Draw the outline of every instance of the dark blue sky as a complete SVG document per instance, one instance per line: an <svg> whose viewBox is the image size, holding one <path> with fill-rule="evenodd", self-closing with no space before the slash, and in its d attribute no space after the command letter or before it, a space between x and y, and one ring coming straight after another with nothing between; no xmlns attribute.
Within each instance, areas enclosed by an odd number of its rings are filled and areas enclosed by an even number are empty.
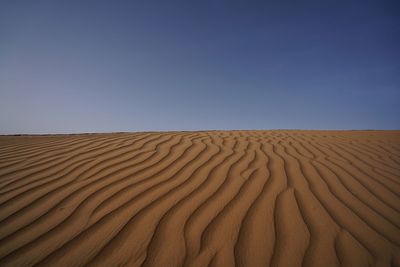
<svg viewBox="0 0 400 267"><path fill-rule="evenodd" d="M400 129L400 4L396 1L374 0L320 1L237 1L172 1L25 1L0 1L0 133L55 133L168 130L247 129Z"/></svg>

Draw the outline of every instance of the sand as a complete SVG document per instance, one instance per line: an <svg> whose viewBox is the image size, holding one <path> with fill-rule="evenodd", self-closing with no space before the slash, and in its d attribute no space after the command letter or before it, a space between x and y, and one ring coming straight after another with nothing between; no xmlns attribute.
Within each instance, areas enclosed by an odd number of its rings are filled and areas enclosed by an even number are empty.
<svg viewBox="0 0 400 267"><path fill-rule="evenodd" d="M0 266L251 266L400 266L400 131L284 131L240 131L164 132L0 137Z"/></svg>

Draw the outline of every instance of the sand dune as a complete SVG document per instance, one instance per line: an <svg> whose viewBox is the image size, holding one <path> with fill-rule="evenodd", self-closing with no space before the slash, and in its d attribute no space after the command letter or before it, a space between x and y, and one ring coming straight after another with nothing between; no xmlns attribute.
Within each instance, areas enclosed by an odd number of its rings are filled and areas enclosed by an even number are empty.
<svg viewBox="0 0 400 267"><path fill-rule="evenodd" d="M36 136L0 136L0 266L252 266L400 266L400 131L210 131L206 132L164 132Z"/></svg>

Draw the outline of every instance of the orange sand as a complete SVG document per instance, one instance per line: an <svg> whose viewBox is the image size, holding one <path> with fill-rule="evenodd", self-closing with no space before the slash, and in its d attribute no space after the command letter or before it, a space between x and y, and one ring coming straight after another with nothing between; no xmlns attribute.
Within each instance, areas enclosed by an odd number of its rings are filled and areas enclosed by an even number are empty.
<svg viewBox="0 0 400 267"><path fill-rule="evenodd" d="M166 132L33 136L0 136L0 266L162 266L400 266L400 131L210 131L206 132Z"/></svg>

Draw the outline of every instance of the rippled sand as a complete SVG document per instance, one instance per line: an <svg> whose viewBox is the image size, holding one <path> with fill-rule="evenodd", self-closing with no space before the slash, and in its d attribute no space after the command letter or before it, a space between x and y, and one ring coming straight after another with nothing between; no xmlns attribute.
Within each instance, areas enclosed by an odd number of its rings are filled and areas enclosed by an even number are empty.
<svg viewBox="0 0 400 267"><path fill-rule="evenodd" d="M282 131L224 131L124 133L39 136L0 136L0 266L169 266L400 266L400 131Z"/></svg>

